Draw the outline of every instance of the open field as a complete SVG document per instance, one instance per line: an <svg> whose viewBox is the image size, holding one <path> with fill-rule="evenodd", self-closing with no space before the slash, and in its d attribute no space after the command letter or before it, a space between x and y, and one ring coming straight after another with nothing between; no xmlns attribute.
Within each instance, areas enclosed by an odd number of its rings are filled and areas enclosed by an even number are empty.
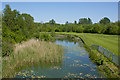
<svg viewBox="0 0 120 80"><path fill-rule="evenodd" d="M116 54L117 56L118 54L118 35L112 35L100 34L86 33L80 33L66 32L56 32L59 34L68 34L77 35L81 37L89 47L92 45L97 44L95 45L99 45L103 47Z"/></svg>

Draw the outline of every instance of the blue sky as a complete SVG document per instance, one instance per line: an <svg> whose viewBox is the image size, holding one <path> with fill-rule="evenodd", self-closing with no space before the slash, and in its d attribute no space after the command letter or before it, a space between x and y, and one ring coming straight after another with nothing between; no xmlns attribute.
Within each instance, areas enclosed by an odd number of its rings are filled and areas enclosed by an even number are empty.
<svg viewBox="0 0 120 80"><path fill-rule="evenodd" d="M2 2L2 9L4 9L6 4L9 4L12 9L13 11L13 9L17 9L21 13L25 13L29 14L34 17L34 21L37 22L47 22L52 19L53 19L57 22L56 23L64 24L67 21L72 23L73 22L76 20L77 21L81 18L89 18L87 17L91 18L93 23L99 22L99 20L105 17L107 17L113 22L117 21L118 19L118 3L116 2Z"/></svg>

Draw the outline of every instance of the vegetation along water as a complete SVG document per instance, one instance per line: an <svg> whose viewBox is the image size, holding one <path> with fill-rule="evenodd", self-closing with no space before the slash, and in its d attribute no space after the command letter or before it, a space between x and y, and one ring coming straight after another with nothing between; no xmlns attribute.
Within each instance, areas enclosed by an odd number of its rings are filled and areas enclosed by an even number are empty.
<svg viewBox="0 0 120 80"><path fill-rule="evenodd" d="M0 58L2 58L2 77L5 78L120 78L119 69L119 67L114 64L114 63L99 52L96 50L92 50L91 47L93 45L99 45L119 56L118 47L118 35L120 34L119 27L118 25L119 21L113 22L111 22L109 18L105 17L100 20L99 23L95 23L93 24L91 19L89 18L81 18L78 22L76 21L73 23L69 23L67 20L65 24L60 24L56 23L54 19L51 20L47 23L38 23L34 22L34 18L29 14L25 13L20 13L20 12L16 10L12 10L9 5L6 5L6 6L3 11L2 15L2 20L0 20L1 23L2 21L2 28L0 31L2 31L0 39L2 42L2 44L0 44L0 48L2 47L1 57ZM81 40L85 42L85 44L82 43ZM68 34L70 35L68 36L65 35ZM66 38L67 37L67 39L63 39ZM74 37L77 36L79 37ZM1 28L1 24L0 27Z"/></svg>

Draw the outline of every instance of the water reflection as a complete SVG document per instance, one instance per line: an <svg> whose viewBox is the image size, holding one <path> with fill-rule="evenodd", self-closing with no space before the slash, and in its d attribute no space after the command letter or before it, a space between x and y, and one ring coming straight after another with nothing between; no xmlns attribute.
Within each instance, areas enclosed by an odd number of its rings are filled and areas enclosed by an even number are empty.
<svg viewBox="0 0 120 80"><path fill-rule="evenodd" d="M65 53L64 51L63 61L60 63L40 63L37 65L33 65L28 67L24 67L16 73L15 77L19 78L23 77L27 77L31 78L31 77L35 78L33 77L39 78L37 77L42 78L99 78L104 77L103 75L99 73L97 69L95 64L93 64L89 58L88 52L87 52L83 46L83 45L80 41L80 43L67 40L63 40L64 39L60 40L56 40L55 43L63 46L64 48Z"/></svg>

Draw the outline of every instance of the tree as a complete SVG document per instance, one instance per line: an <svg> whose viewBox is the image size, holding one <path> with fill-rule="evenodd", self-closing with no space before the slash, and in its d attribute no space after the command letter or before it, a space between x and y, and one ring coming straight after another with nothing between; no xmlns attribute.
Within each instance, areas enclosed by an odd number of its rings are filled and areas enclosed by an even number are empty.
<svg viewBox="0 0 120 80"><path fill-rule="evenodd" d="M118 34L118 29L119 29L118 25L112 24L114 23L111 23L106 25L106 29L105 34Z"/></svg>
<svg viewBox="0 0 120 80"><path fill-rule="evenodd" d="M98 22L101 24L105 24L110 23L110 19L106 17L105 17Z"/></svg>
<svg viewBox="0 0 120 80"><path fill-rule="evenodd" d="M84 27L84 31L85 33L89 33L92 32L92 26L93 28L92 24L84 24L83 27Z"/></svg>
<svg viewBox="0 0 120 80"><path fill-rule="evenodd" d="M89 17L88 20L88 24L92 24L92 21Z"/></svg>
<svg viewBox="0 0 120 80"><path fill-rule="evenodd" d="M87 18L82 18L80 19L79 20L79 24L87 24Z"/></svg>
<svg viewBox="0 0 120 80"><path fill-rule="evenodd" d="M82 33L84 30L83 26L81 25L82 26L77 26L77 28L76 32L78 33Z"/></svg>
<svg viewBox="0 0 120 80"><path fill-rule="evenodd" d="M101 33L102 29L103 28L99 25L101 24L96 23L92 25L92 32L95 33Z"/></svg>
<svg viewBox="0 0 120 80"><path fill-rule="evenodd" d="M74 21L74 24L77 24L77 21Z"/></svg>
<svg viewBox="0 0 120 80"><path fill-rule="evenodd" d="M70 22L66 21L65 25L68 25L69 23Z"/></svg>
<svg viewBox="0 0 120 80"><path fill-rule="evenodd" d="M86 19L88 18L83 18L79 19L79 24L92 24L92 22L90 18Z"/></svg>
<svg viewBox="0 0 120 80"><path fill-rule="evenodd" d="M4 21L6 26L10 27L11 25L11 23L13 23L12 19L13 21L12 17L12 13L11 9L9 5L6 5L5 9L3 11L3 21Z"/></svg>
<svg viewBox="0 0 120 80"><path fill-rule="evenodd" d="M34 18L29 14L27 14L23 13L22 16L22 18L24 22L24 28L21 30L24 30L26 37L30 37L35 31L33 30L35 30L34 23Z"/></svg>
<svg viewBox="0 0 120 80"><path fill-rule="evenodd" d="M53 19L48 22L51 24L55 24L55 20Z"/></svg>

